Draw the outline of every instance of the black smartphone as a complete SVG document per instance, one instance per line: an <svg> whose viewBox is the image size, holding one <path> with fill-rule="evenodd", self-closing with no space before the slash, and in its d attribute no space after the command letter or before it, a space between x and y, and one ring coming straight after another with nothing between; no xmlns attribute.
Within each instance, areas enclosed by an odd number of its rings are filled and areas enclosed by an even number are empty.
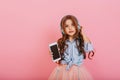
<svg viewBox="0 0 120 80"><path fill-rule="evenodd" d="M49 44L49 48L51 52L52 56L53 63L54 62L59 61L61 58L61 56L59 52L57 42L56 42Z"/></svg>

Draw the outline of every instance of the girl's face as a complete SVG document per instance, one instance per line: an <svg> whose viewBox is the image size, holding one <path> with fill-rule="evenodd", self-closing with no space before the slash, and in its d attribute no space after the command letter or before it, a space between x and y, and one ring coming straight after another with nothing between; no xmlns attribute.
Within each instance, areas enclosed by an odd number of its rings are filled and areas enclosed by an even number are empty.
<svg viewBox="0 0 120 80"><path fill-rule="evenodd" d="M73 24L73 23L71 19L67 19L69 20L66 20L65 25L65 29L64 27L66 34L70 37L74 37L72 36L76 33L76 29L74 25Z"/></svg>

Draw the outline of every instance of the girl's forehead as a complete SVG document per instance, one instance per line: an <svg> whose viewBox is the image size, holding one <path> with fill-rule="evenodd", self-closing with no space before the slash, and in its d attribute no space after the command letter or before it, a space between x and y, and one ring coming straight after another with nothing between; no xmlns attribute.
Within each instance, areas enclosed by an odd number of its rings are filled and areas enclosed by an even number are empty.
<svg viewBox="0 0 120 80"><path fill-rule="evenodd" d="M74 22L70 19L67 19L65 22L66 25L71 24Z"/></svg>

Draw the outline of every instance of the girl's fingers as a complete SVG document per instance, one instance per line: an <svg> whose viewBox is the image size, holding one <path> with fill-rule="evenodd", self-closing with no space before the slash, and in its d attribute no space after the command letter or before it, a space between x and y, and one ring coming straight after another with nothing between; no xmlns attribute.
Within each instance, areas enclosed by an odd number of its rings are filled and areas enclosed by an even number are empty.
<svg viewBox="0 0 120 80"><path fill-rule="evenodd" d="M83 30L83 26L81 26L81 32Z"/></svg>
<svg viewBox="0 0 120 80"><path fill-rule="evenodd" d="M53 54L50 50L49 53L49 55L52 55Z"/></svg>
<svg viewBox="0 0 120 80"><path fill-rule="evenodd" d="M59 62L60 61L56 61L57 65Z"/></svg>
<svg viewBox="0 0 120 80"><path fill-rule="evenodd" d="M49 51L49 54L51 54L51 51Z"/></svg>

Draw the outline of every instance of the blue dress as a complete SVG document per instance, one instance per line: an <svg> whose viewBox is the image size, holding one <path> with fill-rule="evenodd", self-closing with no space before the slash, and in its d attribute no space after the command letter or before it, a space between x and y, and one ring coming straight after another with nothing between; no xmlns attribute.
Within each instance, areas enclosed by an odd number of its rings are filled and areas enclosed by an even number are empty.
<svg viewBox="0 0 120 80"><path fill-rule="evenodd" d="M55 69L53 70L48 79L49 80L93 80L92 76L90 74L82 64L83 64L83 60L84 60L83 54L81 54L78 50L76 45L76 41L74 40L72 41L66 40L66 45L67 43L68 47L64 52L63 56L62 54L62 59ZM92 43L88 42L84 42L84 49L87 54L89 51L95 50L94 49Z"/></svg>

